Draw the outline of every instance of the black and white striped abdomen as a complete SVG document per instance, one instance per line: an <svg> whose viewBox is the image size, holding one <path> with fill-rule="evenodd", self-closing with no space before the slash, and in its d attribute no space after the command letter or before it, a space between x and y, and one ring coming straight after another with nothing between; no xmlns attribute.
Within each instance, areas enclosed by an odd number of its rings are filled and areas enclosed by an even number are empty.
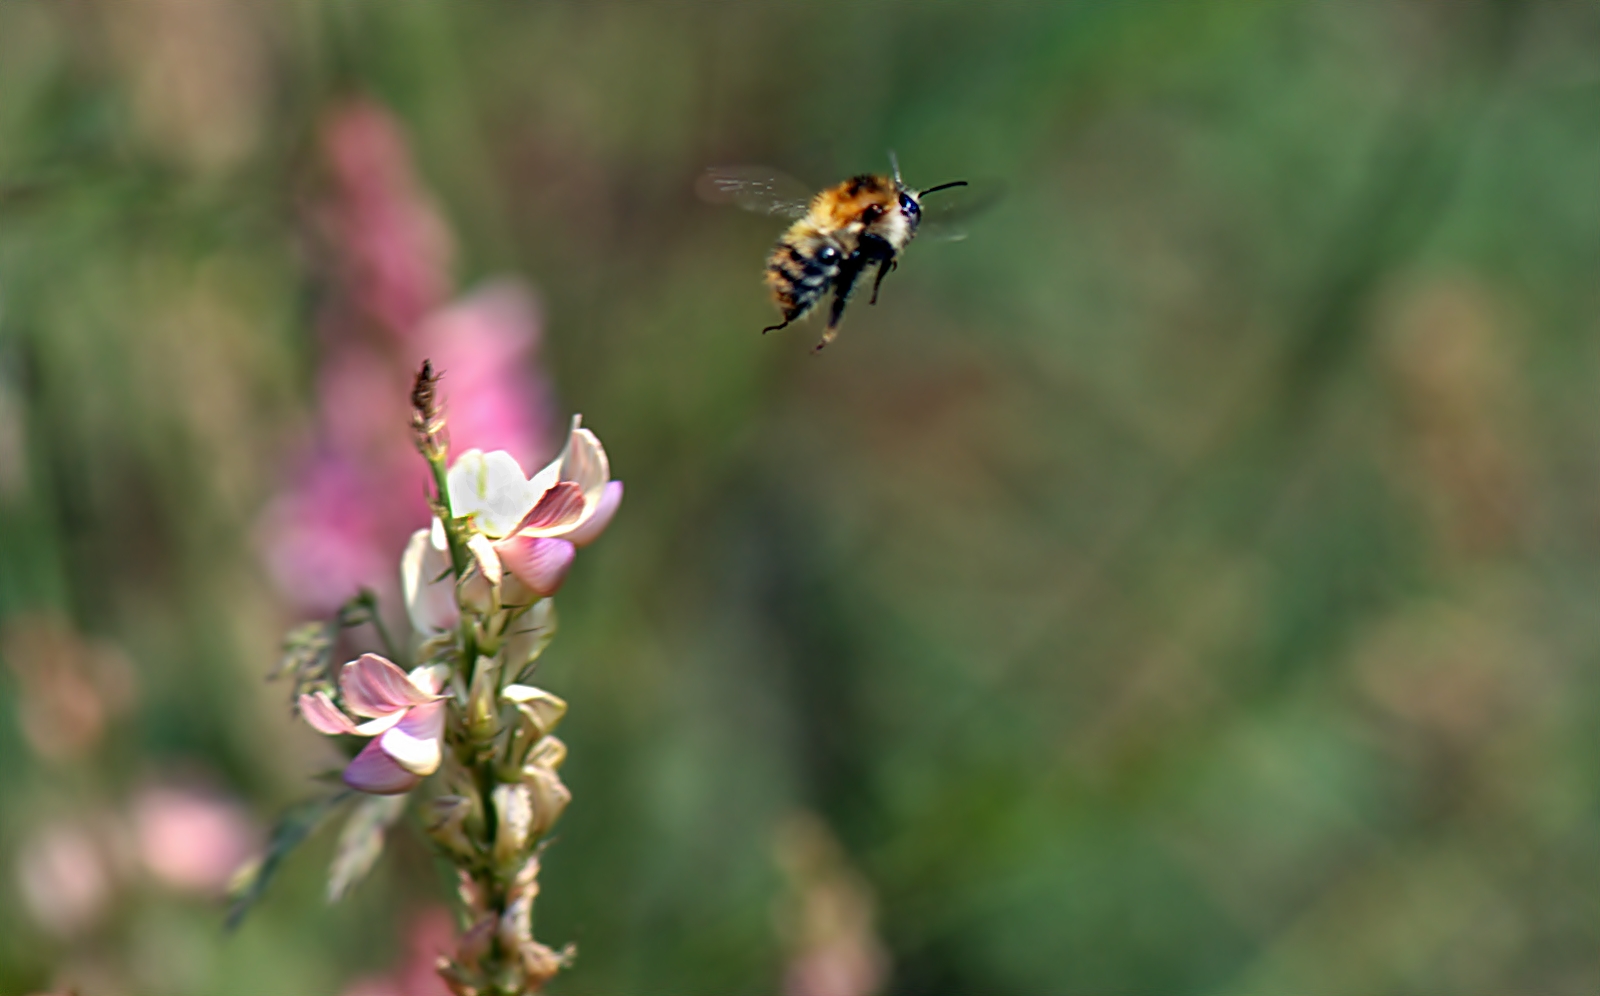
<svg viewBox="0 0 1600 996"><path fill-rule="evenodd" d="M765 279L786 322L795 320L815 306L828 292L839 273L844 253L832 239L816 234L798 234L791 232L777 244L769 257Z"/></svg>

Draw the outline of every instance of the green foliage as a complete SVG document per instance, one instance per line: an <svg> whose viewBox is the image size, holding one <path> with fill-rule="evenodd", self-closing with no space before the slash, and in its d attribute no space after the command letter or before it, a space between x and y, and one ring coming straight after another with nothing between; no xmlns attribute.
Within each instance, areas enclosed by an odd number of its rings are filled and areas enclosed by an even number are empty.
<svg viewBox="0 0 1600 996"><path fill-rule="evenodd" d="M348 789L296 806L282 816L273 829L259 861L243 869L233 884L225 922L229 930L237 929L248 912L260 901L284 860L355 794ZM388 797L363 797L343 832L328 889L330 901L338 899L371 868L381 850L383 829L394 819L395 811Z"/></svg>

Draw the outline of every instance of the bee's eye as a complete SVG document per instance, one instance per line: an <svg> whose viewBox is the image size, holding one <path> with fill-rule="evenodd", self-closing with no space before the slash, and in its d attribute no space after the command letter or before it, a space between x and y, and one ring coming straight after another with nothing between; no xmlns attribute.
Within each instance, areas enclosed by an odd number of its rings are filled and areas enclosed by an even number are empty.
<svg viewBox="0 0 1600 996"><path fill-rule="evenodd" d="M831 264L837 261L839 254L837 250L831 246L824 246L817 254L818 260L825 264Z"/></svg>
<svg viewBox="0 0 1600 996"><path fill-rule="evenodd" d="M900 208L905 214L915 216L920 214L920 204L909 195L902 192L899 196L899 204Z"/></svg>

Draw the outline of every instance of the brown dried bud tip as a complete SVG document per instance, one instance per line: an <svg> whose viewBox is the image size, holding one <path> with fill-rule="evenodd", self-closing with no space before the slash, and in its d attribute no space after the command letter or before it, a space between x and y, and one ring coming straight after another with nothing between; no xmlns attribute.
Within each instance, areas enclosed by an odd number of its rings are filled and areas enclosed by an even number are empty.
<svg viewBox="0 0 1600 996"><path fill-rule="evenodd" d="M440 377L435 373L430 360L424 359L417 373L411 393L412 426L417 438L417 443L424 455L431 457L444 451L443 433L445 424L443 412L438 399L437 385Z"/></svg>

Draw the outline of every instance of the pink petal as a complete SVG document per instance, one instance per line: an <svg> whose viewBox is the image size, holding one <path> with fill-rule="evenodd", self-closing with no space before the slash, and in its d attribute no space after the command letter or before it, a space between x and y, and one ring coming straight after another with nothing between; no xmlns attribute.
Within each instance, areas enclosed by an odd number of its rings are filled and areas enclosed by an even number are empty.
<svg viewBox="0 0 1600 996"><path fill-rule="evenodd" d="M582 490L576 483L564 481L555 484L541 496L539 500L522 520L514 531L529 530L551 530L576 522L581 518L585 505Z"/></svg>
<svg viewBox="0 0 1600 996"><path fill-rule="evenodd" d="M621 481L614 480L607 483L595 510L589 518L576 528L564 537L576 546L582 547L593 541L604 531L620 505L623 495L623 485Z"/></svg>
<svg viewBox="0 0 1600 996"><path fill-rule="evenodd" d="M575 555L575 547L567 540L516 534L495 545L505 568L537 595L550 596L558 590L568 571Z"/></svg>
<svg viewBox="0 0 1600 996"><path fill-rule="evenodd" d="M402 767L383 751L379 740L374 739L347 766L342 776L345 783L356 790L372 794L387 795L402 793L408 791L420 782L421 778Z"/></svg>
<svg viewBox="0 0 1600 996"><path fill-rule="evenodd" d="M341 673L340 683L350 710L360 716L379 717L430 701L434 698L411 682L407 674L385 658L369 653L345 665Z"/></svg>
<svg viewBox="0 0 1600 996"><path fill-rule="evenodd" d="M440 739L443 733L445 717L444 702L434 702L408 710L404 719L395 727L382 735L377 741L383 751L401 767L416 775L428 775L438 769L441 759Z"/></svg>
<svg viewBox="0 0 1600 996"><path fill-rule="evenodd" d="M301 694L298 701L300 712L305 721L319 732L329 735L352 734L356 732L356 726L342 711L337 708L325 691L317 691L315 695Z"/></svg>

